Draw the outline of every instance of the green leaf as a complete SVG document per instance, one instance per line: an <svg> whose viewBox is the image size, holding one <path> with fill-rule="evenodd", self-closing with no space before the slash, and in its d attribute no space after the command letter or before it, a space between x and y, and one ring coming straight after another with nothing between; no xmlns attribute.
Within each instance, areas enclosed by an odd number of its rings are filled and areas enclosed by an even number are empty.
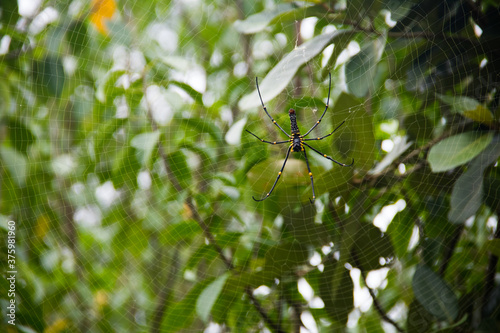
<svg viewBox="0 0 500 333"><path fill-rule="evenodd" d="M442 242L435 238L427 237L421 241L420 245L423 250L422 253L422 259L423 263L424 263L430 267L432 267L436 261L440 252L440 247L441 249Z"/></svg>
<svg viewBox="0 0 500 333"><path fill-rule="evenodd" d="M484 248L485 250L490 252L495 255L495 256L500 257L500 239L491 239L493 240L489 240L485 243Z"/></svg>
<svg viewBox="0 0 500 333"><path fill-rule="evenodd" d="M408 333L423 333L427 332L431 327L433 321L433 317L426 310L417 300L413 300L409 307L407 318L407 325Z"/></svg>
<svg viewBox="0 0 500 333"><path fill-rule="evenodd" d="M177 81L169 81L169 83L177 86L183 90L197 103L201 105L203 105L203 99L202 101L203 95L199 92L197 91L189 85L185 83Z"/></svg>
<svg viewBox="0 0 500 333"><path fill-rule="evenodd" d="M213 279L209 278L195 285L183 299L170 306L166 312L163 318L161 330L163 332L176 332L183 328L188 327L193 322L194 318L196 304L200 294Z"/></svg>
<svg viewBox="0 0 500 333"><path fill-rule="evenodd" d="M269 273L278 278L295 270L297 266L304 264L309 258L310 254L306 245L297 241L287 242L269 248L265 255L265 266L264 270Z"/></svg>
<svg viewBox="0 0 500 333"><path fill-rule="evenodd" d="M66 38L73 54L80 56L82 52L87 48L89 44L88 31L86 23L83 21L74 21L68 28L66 34Z"/></svg>
<svg viewBox="0 0 500 333"><path fill-rule="evenodd" d="M251 168L247 175L249 183L257 196L264 195L270 190L273 185L284 162L284 159L276 159L272 160L266 160L258 164ZM293 158L291 152L282 175L275 188L273 194L277 195L282 192L288 191L290 187L295 187L299 185L306 186L310 183L307 167L304 161Z"/></svg>
<svg viewBox="0 0 500 333"><path fill-rule="evenodd" d="M354 286L348 270L341 266L339 267L339 263L329 260L324 263L323 274L320 275L319 280L319 294L325 305L325 310L328 316L333 320L343 325L348 322L347 321L349 314L354 309L354 301L353 292ZM341 281L336 283L333 280L336 268L342 270L340 277ZM333 291L334 285L338 285L337 289Z"/></svg>
<svg viewBox="0 0 500 333"><path fill-rule="evenodd" d="M192 220L182 221L182 222L170 225L163 231L162 230L161 239L162 243L169 246L173 246L180 242L188 242L196 236L202 232L198 223Z"/></svg>
<svg viewBox="0 0 500 333"><path fill-rule="evenodd" d="M484 197L484 203L494 211L500 211L500 179L494 175L490 174L490 175L485 176L483 184L484 184L484 189L483 193Z"/></svg>
<svg viewBox="0 0 500 333"><path fill-rule="evenodd" d="M26 157L22 154L12 148L4 146L0 146L0 152L1 162L0 166L2 166L8 170L11 176L19 187L21 187L25 185L28 168L28 161Z"/></svg>
<svg viewBox="0 0 500 333"><path fill-rule="evenodd" d="M295 8L295 6L288 4L278 4L274 9L270 10L265 10L257 14L251 15L244 20L238 20L233 24L236 30L241 33L248 34L252 34L264 30L271 22L275 17L282 13L287 12Z"/></svg>
<svg viewBox="0 0 500 333"><path fill-rule="evenodd" d="M19 120L15 118L10 118L10 117L6 119L6 123L8 127L8 136L12 145L13 145L16 150L26 155L28 148L36 139L32 132L24 123Z"/></svg>
<svg viewBox="0 0 500 333"><path fill-rule="evenodd" d="M404 127L406 128L406 132L410 139L411 140L430 140L432 137L432 131L434 127L431 121L424 115L420 113L417 113L406 116L404 119Z"/></svg>
<svg viewBox="0 0 500 333"><path fill-rule="evenodd" d="M107 72L105 76L98 80L97 85L96 97L99 101L103 103L113 101L116 96L125 92L124 87L115 87L118 78L128 73L124 70L112 70Z"/></svg>
<svg viewBox="0 0 500 333"><path fill-rule="evenodd" d="M347 122L333 135L335 136L334 143L340 154L334 158L344 163L351 163L350 159L354 159L354 164L352 168L366 172L372 168L375 160L375 140L374 136L372 115L366 112L364 104L358 99L347 93L342 93L337 100L332 111L332 126L337 126L344 120Z"/></svg>
<svg viewBox="0 0 500 333"><path fill-rule="evenodd" d="M454 185L451 196L450 205L450 210L448 214L448 219L454 223L462 223L477 212L482 203L483 191L483 174L485 169L496 161L500 155L500 138L496 137L470 164L466 172L461 175Z"/></svg>
<svg viewBox="0 0 500 333"><path fill-rule="evenodd" d="M0 110L4 113L8 110L10 109L11 101L11 89L9 83L9 81L5 80L0 80Z"/></svg>
<svg viewBox="0 0 500 333"><path fill-rule="evenodd" d="M314 5L312 6L306 6L290 9L292 10L285 11L275 16L269 23L269 25L275 24L279 24L283 25L287 23L292 22L299 21L311 16L322 17L325 15L325 8L320 5Z"/></svg>
<svg viewBox="0 0 500 333"><path fill-rule="evenodd" d="M357 97L361 98L366 96L369 91L375 91L374 83L374 79L377 72L377 65L381 58L386 44L386 37L381 37L366 44L361 48L360 52L353 56L346 64L345 69L346 82L348 87L348 91Z"/></svg>
<svg viewBox="0 0 500 333"><path fill-rule="evenodd" d="M380 268L379 258L381 257L386 258L394 256L394 250L389 236L383 234L379 228L371 224L362 224L361 229L357 232L355 241L353 245L353 249L355 252L360 268L364 271L369 271L375 269ZM353 266L357 266L354 263Z"/></svg>
<svg viewBox="0 0 500 333"><path fill-rule="evenodd" d="M17 0L4 0L0 5L0 18L2 23L6 25L15 25L17 21L19 18L19 13L18 4Z"/></svg>
<svg viewBox="0 0 500 333"><path fill-rule="evenodd" d="M324 193L329 193L331 192L336 193L347 187L349 181L352 177L353 169L352 167L341 167L335 164L330 170L325 171L321 173L314 173L315 187L316 197ZM306 202L311 196L312 190L309 182L307 189L306 188L303 193L303 201ZM314 154L316 153L312 152L308 154L308 157L311 153ZM338 160L335 156L334 158Z"/></svg>
<svg viewBox="0 0 500 333"><path fill-rule="evenodd" d="M472 120L486 124L491 124L494 120L493 115L489 109L485 106L481 104L476 100L472 98L464 96L449 96L438 94L435 95L443 102L447 104L451 105L452 111L456 113L460 114Z"/></svg>
<svg viewBox="0 0 500 333"><path fill-rule="evenodd" d="M463 115L468 118L474 120L474 121L483 123L488 125L492 124L494 120L493 116L491 112L487 107L482 105L478 105L475 109L471 110L464 111Z"/></svg>
<svg viewBox="0 0 500 333"><path fill-rule="evenodd" d="M263 100L265 102L269 101L280 93L288 84L293 78L300 67L301 67L325 49L330 44L334 42L345 34L352 32L347 30L338 30L317 36L303 44L297 47L285 56L266 76L259 85ZM238 104L240 110L247 110L255 107L260 106L260 100L256 89L253 92L243 97Z"/></svg>
<svg viewBox="0 0 500 333"><path fill-rule="evenodd" d="M103 123L99 125L94 135L94 141L95 151L98 155L104 152L107 144L112 137L114 133L128 122L128 118L112 118Z"/></svg>
<svg viewBox="0 0 500 333"><path fill-rule="evenodd" d="M182 187L185 188L190 187L192 178L191 175L191 171L188 165L186 157L182 150L178 150L168 155L167 159L170 167L176 178L179 182Z"/></svg>
<svg viewBox="0 0 500 333"><path fill-rule="evenodd" d="M410 239L413 231L414 223L413 218L411 214L408 209L403 210L403 211L396 214L393 220L389 225L387 231L391 241L394 248L395 255L399 258L401 258L406 255Z"/></svg>
<svg viewBox="0 0 500 333"><path fill-rule="evenodd" d="M427 159L433 172L441 172L449 170L466 163L473 159L475 157L489 145L493 138L493 132L488 132L484 134L478 132L466 132L446 138L435 145L430 149Z"/></svg>
<svg viewBox="0 0 500 333"><path fill-rule="evenodd" d="M459 310L457 298L447 283L426 265L419 265L416 270L412 282L414 294L416 298L428 312L438 319L441 320L446 320L451 323L456 319Z"/></svg>
<svg viewBox="0 0 500 333"><path fill-rule="evenodd" d="M155 131L156 132L151 132L139 134L133 137L130 143L133 147L137 149L138 160L142 163L142 165L149 169L151 168L153 160L153 153L157 151L157 146L160 138L161 132Z"/></svg>
<svg viewBox="0 0 500 333"><path fill-rule="evenodd" d="M346 11L347 17L351 20L356 22L361 20L368 16L372 18L376 16L376 15L382 8L383 1L377 0L373 1L363 0L352 0L346 2Z"/></svg>
<svg viewBox="0 0 500 333"><path fill-rule="evenodd" d="M384 8L391 12L391 20L396 21L398 21L407 15L407 14L411 9L414 4L414 0L384 0L383 3Z"/></svg>
<svg viewBox="0 0 500 333"><path fill-rule="evenodd" d="M219 255L212 245L207 245L203 244L198 248L196 250L191 256L187 262L185 266L186 270L190 269L194 269L202 259L208 264L212 263L216 258L219 258Z"/></svg>
<svg viewBox="0 0 500 333"><path fill-rule="evenodd" d="M119 150L115 156L112 161L112 177L111 179L115 187L118 188L128 183L131 187L137 187L137 176L141 167L140 163L138 161L135 157L135 148L127 146Z"/></svg>
<svg viewBox="0 0 500 333"><path fill-rule="evenodd" d="M48 92L56 97L60 97L64 87L65 79L65 75L63 65L60 57L46 56L43 60L34 62L32 71L35 85L37 90L41 92L46 89L48 89Z"/></svg>
<svg viewBox="0 0 500 333"><path fill-rule="evenodd" d="M228 272L219 277L207 286L200 295L197 300L196 305L196 312L204 322L207 322L212 308L220 294L224 286L227 279L230 275Z"/></svg>
<svg viewBox="0 0 500 333"><path fill-rule="evenodd" d="M185 118L181 120L181 125L190 127L194 129L199 133L208 133L217 143L222 143L222 130L213 123L208 120L197 118Z"/></svg>

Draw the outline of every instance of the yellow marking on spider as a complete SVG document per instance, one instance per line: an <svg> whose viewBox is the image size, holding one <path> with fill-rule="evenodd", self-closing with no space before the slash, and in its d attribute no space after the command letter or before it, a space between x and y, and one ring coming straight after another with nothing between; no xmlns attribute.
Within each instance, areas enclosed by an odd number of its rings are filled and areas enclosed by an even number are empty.
<svg viewBox="0 0 500 333"><path fill-rule="evenodd" d="M281 170L278 174L279 175L283 174L282 173Z"/></svg>
<svg viewBox="0 0 500 333"><path fill-rule="evenodd" d="M276 142L273 142L273 144L276 144Z"/></svg>
<svg viewBox="0 0 500 333"><path fill-rule="evenodd" d="M309 176L312 176L312 172L309 172Z"/></svg>
<svg viewBox="0 0 500 333"><path fill-rule="evenodd" d="M276 123L275 119L274 121L273 119L273 123Z"/></svg>
<svg viewBox="0 0 500 333"><path fill-rule="evenodd" d="M327 157L327 155L325 154L322 156Z"/></svg>

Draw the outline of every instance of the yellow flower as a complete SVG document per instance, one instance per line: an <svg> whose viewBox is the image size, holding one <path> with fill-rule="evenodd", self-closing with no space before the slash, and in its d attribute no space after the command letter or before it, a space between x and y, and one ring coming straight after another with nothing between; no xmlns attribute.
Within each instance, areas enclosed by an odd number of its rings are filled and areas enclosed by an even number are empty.
<svg viewBox="0 0 500 333"><path fill-rule="evenodd" d="M106 26L106 21L110 20L113 16L116 10L116 4L115 0L92 0L92 3L90 21L101 34L105 35L109 32Z"/></svg>

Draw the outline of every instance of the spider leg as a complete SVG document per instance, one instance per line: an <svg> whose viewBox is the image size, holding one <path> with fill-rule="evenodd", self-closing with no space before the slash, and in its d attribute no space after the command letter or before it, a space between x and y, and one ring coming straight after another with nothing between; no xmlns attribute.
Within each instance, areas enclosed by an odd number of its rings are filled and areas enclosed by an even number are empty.
<svg viewBox="0 0 500 333"><path fill-rule="evenodd" d="M330 133L322 137L306 139L302 140L305 141L312 141L321 140L325 138L330 136L331 135L339 128L345 123L345 120Z"/></svg>
<svg viewBox="0 0 500 333"><path fill-rule="evenodd" d="M266 106L265 106L263 101L261 95L258 83L258 79L256 76L256 85L259 96L262 106L264 110L267 115L278 128L287 136L289 136L289 135L274 119L268 112Z"/></svg>
<svg viewBox="0 0 500 333"><path fill-rule="evenodd" d="M256 201L262 201L268 198L274 189L283 171L290 153L291 149L292 149L292 145L290 145L287 151L287 153L282 167L271 189L266 195L266 196L261 199L254 199L256 198L252 196L252 198Z"/></svg>
<svg viewBox="0 0 500 333"><path fill-rule="evenodd" d="M319 119L311 128L306 134L301 137L305 138L313 129L317 127L322 120L329 106L329 101L331 86L331 75L329 72L329 88L327 101L324 112L323 113Z"/></svg>
<svg viewBox="0 0 500 333"><path fill-rule="evenodd" d="M278 144L289 143L290 141L291 140L281 141L277 141L273 142L264 140L260 138L251 132L247 130L246 131L255 137L262 142L270 144Z"/></svg>
<svg viewBox="0 0 500 333"><path fill-rule="evenodd" d="M353 165L354 161L354 158L353 161L349 164L347 164L341 163L335 160L329 156L326 156L328 155L322 153L316 149L309 145L304 142L303 141L303 145L307 146L308 147L317 153L321 155L325 158L330 160L341 166L345 167L349 167Z"/></svg>
<svg viewBox="0 0 500 333"><path fill-rule="evenodd" d="M310 168L306 152L305 148L303 151L306 163L308 169L311 182L312 189L313 195L313 200L309 199L309 200L313 205L315 198L315 192L314 188L313 175Z"/></svg>

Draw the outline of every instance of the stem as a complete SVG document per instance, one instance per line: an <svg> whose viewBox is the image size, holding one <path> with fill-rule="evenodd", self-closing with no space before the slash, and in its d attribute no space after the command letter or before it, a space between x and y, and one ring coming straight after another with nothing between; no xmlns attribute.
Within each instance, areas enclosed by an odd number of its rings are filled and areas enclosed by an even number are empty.
<svg viewBox="0 0 500 333"><path fill-rule="evenodd" d="M235 268L230 259L223 254L223 249L219 246L209 228L209 227L201 217L194 204L191 196L187 197L186 202L195 220L203 231L204 235L215 249L229 271L233 271ZM249 286L245 287L245 291L254 306L261 316L264 321L273 332L280 333L285 333L278 324L275 323L268 315L258 300L254 297L252 288ZM166 155L161 144L158 142L158 150L160 157L164 164L167 175L167 177L177 192L181 192L184 190L172 172ZM153 130L158 130L158 127L152 116L151 109L147 100L146 87L147 89L145 75L147 66L143 73L143 93L146 98L147 115ZM165 309L161 311L157 309L157 315L163 314ZM161 299L159 301L161 305Z"/></svg>
<svg viewBox="0 0 500 333"><path fill-rule="evenodd" d="M211 245L213 246L218 253L220 258L221 258L228 270L234 270L234 266L229 258L225 256L221 247L217 243L214 236L210 231L209 227L201 217L198 212L195 206L191 197L186 198L186 203L190 210L193 215L193 217L200 227Z"/></svg>
<svg viewBox="0 0 500 333"><path fill-rule="evenodd" d="M254 297L252 288L248 286L246 287L245 288L245 292L248 296L250 300L263 319L264 321L273 332L280 333L285 333L278 324L277 324L272 320L270 318L258 300Z"/></svg>
<svg viewBox="0 0 500 333"><path fill-rule="evenodd" d="M358 268L360 269L361 275L363 279L364 284L368 290L373 300L373 304L374 304L376 310L382 319L395 327L397 331L401 332L405 331L395 322L390 318L389 318L387 314L384 310L378 299L376 297L375 293L372 288L369 287L366 282L366 275L357 257L357 253L354 251L352 251L352 256L355 263Z"/></svg>

